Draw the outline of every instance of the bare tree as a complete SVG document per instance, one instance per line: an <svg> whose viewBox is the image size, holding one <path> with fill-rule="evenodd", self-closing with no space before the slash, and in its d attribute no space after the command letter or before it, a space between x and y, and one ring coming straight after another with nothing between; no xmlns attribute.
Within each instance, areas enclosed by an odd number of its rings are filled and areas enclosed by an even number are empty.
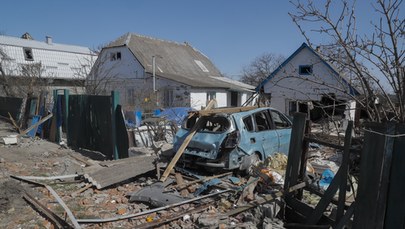
<svg viewBox="0 0 405 229"><path fill-rule="evenodd" d="M242 76L240 81L254 86L258 85L272 73L285 59L285 57L271 53L263 53L263 54L257 57L248 65L243 68L242 72Z"/></svg>
<svg viewBox="0 0 405 229"><path fill-rule="evenodd" d="M371 120L379 122L386 120L395 120L401 122L405 122L405 91L404 68L404 31L405 23L400 11L403 0L377 0L376 4L371 6L375 9L377 16L370 22L369 34L361 34L357 27L355 2L347 0L335 1L328 0L321 6L310 0L305 1L305 4L298 0L290 2L297 8L295 12L289 14L298 27L310 46L319 46L323 44L312 44L312 38L321 36L323 40L331 40L329 46L333 52L323 52L328 60L343 68L346 75L350 74L358 83L359 89L364 93L362 98L359 102L367 113ZM377 101L377 97L383 98L386 107L382 108ZM307 25L315 25L317 29L308 30ZM394 101L390 95L391 91L396 96ZM361 28L366 32L366 28Z"/></svg>

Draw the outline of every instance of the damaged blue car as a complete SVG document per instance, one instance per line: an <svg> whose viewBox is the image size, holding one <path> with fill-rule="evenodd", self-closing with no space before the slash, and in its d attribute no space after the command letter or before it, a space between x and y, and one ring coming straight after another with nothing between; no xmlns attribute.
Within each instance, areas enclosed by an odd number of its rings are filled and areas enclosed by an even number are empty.
<svg viewBox="0 0 405 229"><path fill-rule="evenodd" d="M200 116L192 116L184 121L181 128L176 134L174 141L174 150L177 151L193 126L198 122L199 124L196 132L187 146L180 160L183 166L190 167L202 166L208 169L214 169L231 170L238 169L244 171L251 172L252 165L256 165L259 162L276 153L281 153L288 154L291 132L292 122L288 117L277 110L269 107L257 108L246 111L238 112L222 112L213 112L213 114Z"/></svg>

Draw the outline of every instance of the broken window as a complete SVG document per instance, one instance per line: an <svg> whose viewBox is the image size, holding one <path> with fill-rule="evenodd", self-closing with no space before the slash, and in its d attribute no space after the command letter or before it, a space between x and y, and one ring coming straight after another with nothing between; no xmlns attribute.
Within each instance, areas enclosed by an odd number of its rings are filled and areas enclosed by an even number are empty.
<svg viewBox="0 0 405 229"><path fill-rule="evenodd" d="M275 125L277 129L288 128L290 127L290 124L288 120L280 113L276 111L272 110L271 111L271 115L273 119Z"/></svg>
<svg viewBox="0 0 405 229"><path fill-rule="evenodd" d="M33 55L32 50L31 48L23 48L24 56L26 61L33 61L34 59Z"/></svg>
<svg viewBox="0 0 405 229"><path fill-rule="evenodd" d="M112 61L121 60L121 52L114 52L110 54L110 60Z"/></svg>
<svg viewBox="0 0 405 229"><path fill-rule="evenodd" d="M227 117L221 116L208 116L204 117L201 117L201 119L199 127L197 131L208 132L215 132L220 133L225 131L229 129L230 126L230 122ZM198 118L194 116L186 120L184 127L187 129L191 129L199 119L200 118Z"/></svg>
<svg viewBox="0 0 405 229"><path fill-rule="evenodd" d="M268 115L266 115L267 111L267 110L259 112L258 112L254 114L254 118L256 123L257 131L261 131L270 130L271 128L270 121Z"/></svg>
<svg viewBox="0 0 405 229"><path fill-rule="evenodd" d="M204 117L204 118L201 125L199 129L199 131L208 132L223 132L227 130L230 126L230 122L229 121L226 117L220 116L207 116L209 117Z"/></svg>
<svg viewBox="0 0 405 229"><path fill-rule="evenodd" d="M313 73L312 65L300 65L299 68L299 74L302 75L309 75Z"/></svg>
<svg viewBox="0 0 405 229"><path fill-rule="evenodd" d="M254 131L254 127L252 119L252 117L250 116L246 117L243 120L245 126L247 130L247 131L251 132Z"/></svg>

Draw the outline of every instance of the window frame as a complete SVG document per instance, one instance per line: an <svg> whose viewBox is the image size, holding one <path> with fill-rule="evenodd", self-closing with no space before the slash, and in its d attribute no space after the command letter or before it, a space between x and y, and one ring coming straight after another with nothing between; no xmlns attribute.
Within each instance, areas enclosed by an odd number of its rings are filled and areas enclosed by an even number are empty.
<svg viewBox="0 0 405 229"><path fill-rule="evenodd" d="M34 61L34 57L32 48L28 47L23 47L23 51L25 60L28 61Z"/></svg>
<svg viewBox="0 0 405 229"><path fill-rule="evenodd" d="M299 75L309 75L313 74L313 65L299 65L299 70L298 68ZM311 71L304 71L304 67L306 70L307 68Z"/></svg>

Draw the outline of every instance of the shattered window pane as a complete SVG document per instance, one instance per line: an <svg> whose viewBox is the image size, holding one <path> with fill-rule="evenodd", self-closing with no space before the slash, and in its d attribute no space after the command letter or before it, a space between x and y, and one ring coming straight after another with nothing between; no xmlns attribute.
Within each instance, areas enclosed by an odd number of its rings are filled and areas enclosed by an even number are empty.
<svg viewBox="0 0 405 229"><path fill-rule="evenodd" d="M247 116L249 117L245 117L243 120L244 123L247 130L248 131L252 132L254 129L253 121L252 120L251 116Z"/></svg>
<svg viewBox="0 0 405 229"><path fill-rule="evenodd" d="M200 126L197 131L206 132L219 132L217 133L223 132L229 129L231 124L227 117L221 116L209 116L205 117L201 117L202 121L200 122ZM199 119L198 117L194 116L188 119L187 119L185 123L183 128L187 129L191 129L196 123Z"/></svg>
<svg viewBox="0 0 405 229"><path fill-rule="evenodd" d="M290 125L289 123L284 116L283 117L280 113L273 110L271 112L272 117L276 127L277 128L279 129L284 128L290 127Z"/></svg>
<svg viewBox="0 0 405 229"><path fill-rule="evenodd" d="M202 124L199 129L199 131L210 132L223 132L227 130L230 126L230 122L229 121L226 117L220 116L211 116L207 117L204 117L202 123Z"/></svg>
<svg viewBox="0 0 405 229"><path fill-rule="evenodd" d="M261 131L270 130L271 128L270 121L267 116L266 114L267 110L265 111L259 112L254 114L255 119L257 127L257 131Z"/></svg>

